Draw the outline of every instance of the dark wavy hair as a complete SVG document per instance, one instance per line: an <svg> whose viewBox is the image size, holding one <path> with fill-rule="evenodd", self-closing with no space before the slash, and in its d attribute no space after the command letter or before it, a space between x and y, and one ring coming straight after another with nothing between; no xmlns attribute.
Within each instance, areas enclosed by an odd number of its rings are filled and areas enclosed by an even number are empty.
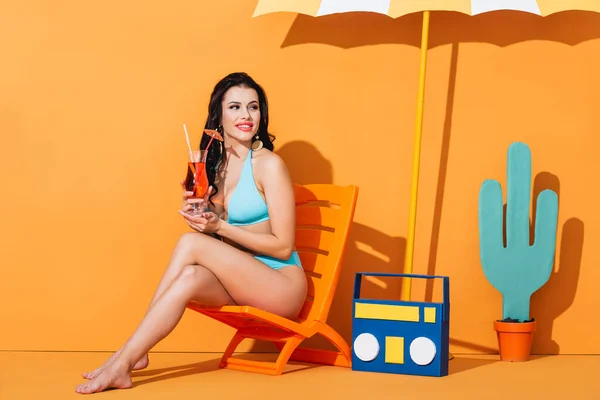
<svg viewBox="0 0 600 400"><path fill-rule="evenodd" d="M258 94L259 107L261 118L259 124L257 133L259 138L263 143L263 147L271 151L274 149L273 142L275 138L268 130L269 117L268 110L268 102L264 89L250 77L247 73L241 72L236 72L226 76L216 84L211 95L208 107L208 114L205 125L205 129L210 129L217 130L223 135L221 124L223 111L222 106L223 97L228 90L233 87L253 88ZM206 162L206 168L209 185L213 187L211 198L218 193L215 181L224 153L225 143L214 139L208 151ZM210 140L209 135L203 135L200 144L200 149L204 151Z"/></svg>

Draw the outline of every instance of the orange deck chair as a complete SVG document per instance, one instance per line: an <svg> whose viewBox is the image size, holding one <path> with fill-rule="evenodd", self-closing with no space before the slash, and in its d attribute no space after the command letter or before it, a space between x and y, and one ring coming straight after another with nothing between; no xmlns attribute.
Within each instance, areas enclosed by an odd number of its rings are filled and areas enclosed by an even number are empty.
<svg viewBox="0 0 600 400"><path fill-rule="evenodd" d="M350 347L336 331L326 324L327 318L337 285L342 266L343 256L357 201L358 188L353 185L343 187L330 184L311 184L309 185L294 185L296 208L296 234L295 245L301 259L308 283L308 296L298 317L292 320L249 306L226 306L214 308L204 307L192 303L188 304L188 308L227 324L237 330L225 351L218 367L280 376L289 360L311 363L349 367L351 363ZM231 357L235 350L242 341L246 338L273 342L280 351L276 362L269 362L248 360ZM319 333L336 346L339 351L335 351L301 348L297 347L305 340Z"/></svg>

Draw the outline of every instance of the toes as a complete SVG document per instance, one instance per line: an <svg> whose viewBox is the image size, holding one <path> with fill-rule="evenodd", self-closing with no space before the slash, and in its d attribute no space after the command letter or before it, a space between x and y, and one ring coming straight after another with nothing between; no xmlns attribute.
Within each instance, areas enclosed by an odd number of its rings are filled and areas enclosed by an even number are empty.
<svg viewBox="0 0 600 400"><path fill-rule="evenodd" d="M104 368L101 367L92 371L86 372L85 372L81 375L86 379L91 380L97 377Z"/></svg>
<svg viewBox="0 0 600 400"><path fill-rule="evenodd" d="M90 380L94 378L96 375L92 372L88 372L81 375L86 379Z"/></svg>
<svg viewBox="0 0 600 400"><path fill-rule="evenodd" d="M78 393L85 393L86 385L82 384L80 385L78 385L75 390Z"/></svg>
<svg viewBox="0 0 600 400"><path fill-rule="evenodd" d="M96 392L99 388L99 384L95 382L89 382L91 383L82 384L77 386L76 391L76 392L84 394L90 394Z"/></svg>
<svg viewBox="0 0 600 400"><path fill-rule="evenodd" d="M78 393L89 393L88 386L89 385L82 384L77 386L76 391Z"/></svg>
<svg viewBox="0 0 600 400"><path fill-rule="evenodd" d="M92 381L85 383L76 386L76 392L85 394L89 394L93 393L98 389L99 385L97 381Z"/></svg>

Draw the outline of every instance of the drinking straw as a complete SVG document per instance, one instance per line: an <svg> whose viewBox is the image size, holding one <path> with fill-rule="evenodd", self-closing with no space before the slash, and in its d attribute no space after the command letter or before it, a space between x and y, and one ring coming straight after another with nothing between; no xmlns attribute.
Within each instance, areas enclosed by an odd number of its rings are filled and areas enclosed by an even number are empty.
<svg viewBox="0 0 600 400"><path fill-rule="evenodd" d="M189 150L190 160L192 162L194 162L192 151L191 147L188 133L186 128L186 124L183 124L183 127L185 132L187 145Z"/></svg>

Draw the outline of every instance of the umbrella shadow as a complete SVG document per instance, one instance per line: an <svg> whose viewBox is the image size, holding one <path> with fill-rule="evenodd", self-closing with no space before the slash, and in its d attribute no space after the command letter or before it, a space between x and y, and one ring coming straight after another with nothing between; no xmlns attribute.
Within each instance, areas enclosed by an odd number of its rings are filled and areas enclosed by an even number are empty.
<svg viewBox="0 0 600 400"><path fill-rule="evenodd" d="M452 122L456 84L457 68L459 52L459 43L453 43L452 46L448 88L447 95L445 120L442 135L442 142L438 172L438 179L434 204L433 224L430 242L427 271L427 275L435 275L441 223L442 217L442 212L449 154L450 142L452 127ZM433 280L427 280L425 291L425 301L431 302L433 298Z"/></svg>
<svg viewBox="0 0 600 400"><path fill-rule="evenodd" d="M487 43L502 47L525 41L538 40L557 42L572 46L587 41L600 38L600 13L581 11L571 11L558 13L543 17L524 12L508 11L498 11L472 16L456 12L444 11L432 11L430 19L429 48L460 42ZM282 43L282 48L305 44L325 44L346 49L364 46L384 44L396 44L420 47L421 39L422 13L415 13L394 19L382 14L364 12L360 13L344 13L322 16L317 18L301 14L296 17Z"/></svg>

